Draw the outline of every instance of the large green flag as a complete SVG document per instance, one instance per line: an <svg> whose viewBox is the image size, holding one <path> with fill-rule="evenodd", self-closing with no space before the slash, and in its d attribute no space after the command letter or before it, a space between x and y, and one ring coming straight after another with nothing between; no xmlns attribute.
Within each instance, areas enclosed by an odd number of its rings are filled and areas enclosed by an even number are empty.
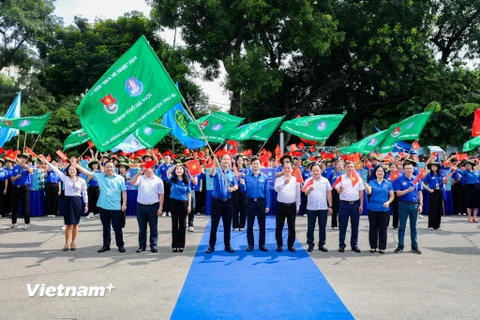
<svg viewBox="0 0 480 320"><path fill-rule="evenodd" d="M207 140L207 141L221 143L225 141L227 135L233 130L242 122L244 118L237 117L223 112L214 112L197 120ZM202 135L195 122L191 121L187 127L189 136L199 139L203 139Z"/></svg>
<svg viewBox="0 0 480 320"><path fill-rule="evenodd" d="M325 141L338 126L346 114L333 114L329 115L321 115L302 117L287 121L282 124L281 129L287 132L304 139L315 141Z"/></svg>
<svg viewBox="0 0 480 320"><path fill-rule="evenodd" d="M471 139L464 143L463 148L463 152L467 152L472 150L477 147L480 146L480 136L478 136Z"/></svg>
<svg viewBox="0 0 480 320"><path fill-rule="evenodd" d="M396 141L405 140L417 140L419 137L425 125L433 111L431 110L426 112L425 112L414 115L399 122L395 124L391 125L387 132L386 136L380 148L380 152L384 153L391 152L394 146Z"/></svg>
<svg viewBox="0 0 480 320"><path fill-rule="evenodd" d="M90 139L84 130L85 129L80 129L78 130L73 132L68 136L64 142L64 150L78 146L85 143L90 140Z"/></svg>
<svg viewBox="0 0 480 320"><path fill-rule="evenodd" d="M0 126L8 127L21 130L22 131L34 134L41 135L43 132L48 122L52 112L50 112L40 116L25 117L17 118L6 118L0 117Z"/></svg>
<svg viewBox="0 0 480 320"><path fill-rule="evenodd" d="M82 100L76 111L80 119L82 126L99 151L106 151L118 144L139 127L159 118L179 102L184 100L162 64L144 36L142 36L104 75L92 88Z"/></svg>
<svg viewBox="0 0 480 320"><path fill-rule="evenodd" d="M377 147L381 145L382 142L385 138L389 130L385 130L376 133L365 138L347 147L341 149L342 154L347 154L356 153L358 152L364 154L369 154L374 151Z"/></svg>
<svg viewBox="0 0 480 320"><path fill-rule="evenodd" d="M264 141L262 142L268 141L271 136L283 119L284 117L283 115L282 117L272 118L243 125L230 132L228 135L228 139L231 140L242 141L249 140Z"/></svg>
<svg viewBox="0 0 480 320"><path fill-rule="evenodd" d="M157 123L149 123L149 124L140 128L136 129L133 133L134 137L144 146L149 149L154 148L156 144L162 140L165 136L169 134L172 129Z"/></svg>

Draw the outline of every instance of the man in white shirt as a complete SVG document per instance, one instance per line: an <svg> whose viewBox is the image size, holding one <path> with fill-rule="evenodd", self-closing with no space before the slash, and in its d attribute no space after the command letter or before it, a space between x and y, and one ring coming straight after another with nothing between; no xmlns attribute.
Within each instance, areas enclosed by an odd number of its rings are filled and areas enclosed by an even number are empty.
<svg viewBox="0 0 480 320"><path fill-rule="evenodd" d="M291 252L295 252L294 244L295 240L295 222L296 214L298 214L300 206L300 184L292 174L293 169L292 164L289 160L284 160L282 166L283 176L282 176L276 178L274 188L277 193L276 216L276 232L277 252L282 252L283 242L282 234L285 221L287 217L288 231L288 250Z"/></svg>
<svg viewBox="0 0 480 320"><path fill-rule="evenodd" d="M320 165L314 164L311 168L312 177L308 178L305 182L305 185L309 185L305 190L305 194L307 197L307 203L306 210L308 218L307 236L308 252L312 252L314 247L314 232L317 219L319 224L319 251L328 252L328 248L325 248L326 238L327 213L332 215L332 188L328 180L321 176L321 170Z"/></svg>
<svg viewBox="0 0 480 320"><path fill-rule="evenodd" d="M360 216L363 210L363 200L365 188L363 182L356 172L354 172L354 166L353 162L347 161L344 167L346 173L341 176L341 182L335 187L340 196L339 211L339 252L343 253L346 247L345 242L346 233L349 217L351 220L351 240L350 242L352 251L359 253L362 251L358 248L358 229Z"/></svg>
<svg viewBox="0 0 480 320"><path fill-rule="evenodd" d="M148 223L150 230L150 247L152 252L154 253L158 252L157 246L158 238L158 217L162 215L162 211L164 200L164 188L163 181L154 174L154 169L151 167L148 168L142 167L133 178L131 182L132 185L138 185L137 208L137 219L139 227L139 248L136 250L137 254L146 250L146 245L147 223Z"/></svg>

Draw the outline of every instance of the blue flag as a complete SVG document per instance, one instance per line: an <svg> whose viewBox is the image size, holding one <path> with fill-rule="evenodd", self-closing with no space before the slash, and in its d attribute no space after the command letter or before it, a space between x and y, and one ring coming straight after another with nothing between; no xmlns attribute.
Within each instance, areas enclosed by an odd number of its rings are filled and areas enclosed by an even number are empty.
<svg viewBox="0 0 480 320"><path fill-rule="evenodd" d="M21 92L19 92L17 96L7 111L4 117L5 118L18 118L20 117L21 105ZM1 126L3 127L0 127L0 147L3 147L5 143L10 141L11 139L19 134L19 130L17 129L13 129L6 127Z"/></svg>
<svg viewBox="0 0 480 320"><path fill-rule="evenodd" d="M205 141L201 140L188 136L188 131L187 127L189 123L193 121L189 114L185 110L181 104L179 103L171 109L163 116L162 123L163 125L173 129L171 132L181 143L189 149L198 149L206 146Z"/></svg>
<svg viewBox="0 0 480 320"><path fill-rule="evenodd" d="M393 148L393 152L401 152L413 154L417 154L417 152L412 148L412 144L404 141L396 141L395 144Z"/></svg>
<svg viewBox="0 0 480 320"><path fill-rule="evenodd" d="M122 151L126 153L137 152L135 151L141 150L146 148L145 146L141 144L141 142L136 139L133 134L130 134L124 141L119 144L115 147L110 150L113 152Z"/></svg>

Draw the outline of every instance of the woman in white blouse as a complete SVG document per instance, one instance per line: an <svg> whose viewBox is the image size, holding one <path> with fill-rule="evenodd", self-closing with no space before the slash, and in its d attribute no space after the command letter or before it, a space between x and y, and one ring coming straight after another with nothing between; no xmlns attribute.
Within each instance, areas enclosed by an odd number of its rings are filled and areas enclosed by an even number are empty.
<svg viewBox="0 0 480 320"><path fill-rule="evenodd" d="M64 184L65 199L64 204L64 221L66 226L65 233L65 243L63 251L68 251L69 249L70 235L71 239L70 247L72 251L76 251L76 245L75 241L78 233L78 225L80 221L80 217L82 212L82 197L85 204L84 213L88 213L88 198L87 194L86 183L84 179L78 177L79 172L70 164L66 169L67 176L50 163L42 156L41 160L49 166L60 178Z"/></svg>

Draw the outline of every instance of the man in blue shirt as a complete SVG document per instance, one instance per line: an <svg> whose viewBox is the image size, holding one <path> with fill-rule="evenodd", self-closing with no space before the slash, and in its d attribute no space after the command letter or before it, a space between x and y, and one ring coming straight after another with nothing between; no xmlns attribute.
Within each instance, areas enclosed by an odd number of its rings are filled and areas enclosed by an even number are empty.
<svg viewBox="0 0 480 320"><path fill-rule="evenodd" d="M210 169L209 173L213 180L212 202L211 225L211 229L209 243L209 247L206 252L206 254L210 254L215 251L216 235L220 218L222 218L224 230L224 238L225 252L234 253L234 251L230 244L231 232L230 224L231 225L233 205L232 200L232 192L238 190L237 179L236 181L235 173L229 167L231 159L229 154L224 154L221 158L221 165L220 167L217 159L214 160L214 164Z"/></svg>
<svg viewBox="0 0 480 320"><path fill-rule="evenodd" d="M164 159L164 163L159 167L156 173L162 180L164 185L164 197L163 210L162 217L171 215L170 210L170 202L171 184L167 176L167 171L174 166L171 162L171 157L170 155L166 155L162 158Z"/></svg>
<svg viewBox="0 0 480 320"><path fill-rule="evenodd" d="M269 211L270 205L270 190L267 176L260 172L260 160L257 158L253 158L251 164L252 172L246 174L243 179L240 179L240 190L242 193L246 193L247 201L247 237L248 245L247 252L251 252L254 247L254 239L253 228L255 217L256 215L258 221L260 234L259 243L259 249L264 252L268 252L268 250L265 246L266 230L266 215Z"/></svg>
<svg viewBox="0 0 480 320"><path fill-rule="evenodd" d="M12 172L10 179L13 185L12 198L12 224L8 229L13 229L17 227L17 223L18 211L20 203L22 203L22 207L24 214L24 220L25 222L24 229L27 230L29 229L30 219L30 204L29 187L31 183L31 175L34 172L32 168L27 165L27 161L29 154L23 153L18 156L19 160L19 164L13 167Z"/></svg>
<svg viewBox="0 0 480 320"><path fill-rule="evenodd" d="M122 228L123 212L125 212L127 208L127 199L125 179L119 175L115 173L114 163L109 159L104 166L104 173L93 173L83 168L77 163L72 164L75 168L89 177L98 181L100 192L97 204L100 210L100 217L103 228L103 246L97 251L100 253L110 250L111 236L111 224L115 232L115 239L119 252L124 253L125 251Z"/></svg>
<svg viewBox="0 0 480 320"><path fill-rule="evenodd" d="M47 210L47 217L55 217L58 212L58 201L61 194L61 180L59 176L49 167L47 171L47 177L45 183L46 204ZM56 159L52 159L51 163L53 166L58 168L58 162Z"/></svg>
<svg viewBox="0 0 480 320"><path fill-rule="evenodd" d="M399 253L403 251L404 247L404 241L407 218L410 218L410 230L412 246L412 253L421 254L421 252L418 248L417 237L417 220L418 216L423 210L423 202L422 185L420 181L415 183L415 177L413 173L416 162L406 159L403 164L403 168L404 174L395 180L393 184L393 188L399 199L399 218L400 222L398 234L398 246L394 252Z"/></svg>

